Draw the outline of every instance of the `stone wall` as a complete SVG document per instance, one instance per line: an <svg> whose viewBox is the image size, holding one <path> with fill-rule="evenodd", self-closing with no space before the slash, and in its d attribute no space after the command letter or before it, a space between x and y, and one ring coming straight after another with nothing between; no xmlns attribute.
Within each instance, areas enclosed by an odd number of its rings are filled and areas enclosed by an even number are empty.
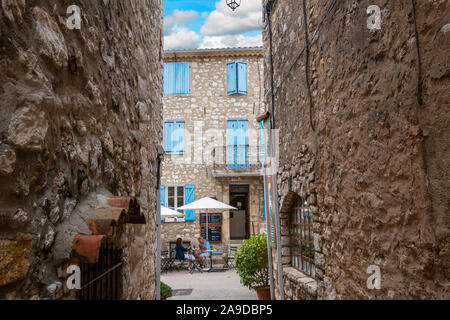
<svg viewBox="0 0 450 320"><path fill-rule="evenodd" d="M302 0L275 1L272 13L273 48L276 128L280 130L280 167L278 184L282 227L287 225L289 214L296 198L300 197L307 202L314 215L314 237L316 276L307 281L318 289L307 294L297 294L293 283L308 293L301 280L305 274L290 267L289 229L282 229L283 260L286 298L333 299L444 299L450 298L449 205L449 142L449 97L450 67L448 57L450 45L449 21L450 5L449 1L416 1L418 40L415 33L412 1L337 1L326 19L321 21L332 1L308 0L306 10L309 39L313 38L316 29L320 25L314 44L310 46L309 77L311 88L313 128L310 123L310 102L306 77L307 50L298 56L306 44ZM266 84L266 95L270 97L269 33L267 19L264 27ZM368 269L371 265L379 265L381 273L381 289L367 289ZM381 28L369 30L367 8L372 5L380 6ZM418 94L419 64L417 47L421 54L422 105Z"/></svg>
<svg viewBox="0 0 450 320"><path fill-rule="evenodd" d="M229 203L229 184L250 184L250 190L249 196L251 233L254 225L255 234L264 228L264 210L262 177L215 178L213 174L214 168L213 152L215 148L224 148L227 144L228 119L248 119L249 127L249 143L251 148L256 148L259 144L259 125L255 119L264 109L262 102L262 82L263 78L262 49L258 48L250 48L249 52L228 50L210 52L206 50L192 53L179 51L174 58L173 53L166 53L164 62L190 62L190 93L186 95L165 95L163 99L164 111L164 121L185 121L185 153L181 155L165 155L162 171L162 185L169 186L183 186L187 184L195 184L195 200L205 197L215 197L220 201ZM179 236L188 241L196 240L200 235L200 225L197 211L196 222L162 223L162 250L168 250L170 242L174 242ZM227 62L242 61L247 63L247 95L227 95ZM229 242L229 213L225 212L223 218L223 243L214 245L217 249L226 250ZM222 165L226 159L222 158Z"/></svg>
<svg viewBox="0 0 450 320"><path fill-rule="evenodd" d="M2 0L0 6L0 166L0 299L25 299L74 298L64 288L64 279L55 242L68 236L62 232L83 199L103 188L114 195L137 197L147 223L141 226L126 225L122 241L124 264L122 268L123 284L122 299L153 299L155 295L155 277L156 225L155 221L156 191L156 165L157 145L161 141L162 57L161 46L162 0L106 1L50 1ZM70 30L67 26L67 8L74 3L81 9L81 28ZM73 226L82 232L84 226Z"/></svg>

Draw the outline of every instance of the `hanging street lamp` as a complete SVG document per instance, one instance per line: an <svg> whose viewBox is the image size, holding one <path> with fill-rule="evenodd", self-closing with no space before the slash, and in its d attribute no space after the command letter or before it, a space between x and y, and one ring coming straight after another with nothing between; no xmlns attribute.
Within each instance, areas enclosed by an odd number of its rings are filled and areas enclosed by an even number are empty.
<svg viewBox="0 0 450 320"><path fill-rule="evenodd" d="M234 10L240 6L241 2L241 0L226 0L227 5L234 11Z"/></svg>

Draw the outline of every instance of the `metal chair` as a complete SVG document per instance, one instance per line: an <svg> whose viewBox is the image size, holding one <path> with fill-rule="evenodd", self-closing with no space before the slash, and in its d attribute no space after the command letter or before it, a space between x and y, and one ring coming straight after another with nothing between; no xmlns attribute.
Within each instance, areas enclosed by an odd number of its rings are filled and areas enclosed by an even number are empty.
<svg viewBox="0 0 450 320"><path fill-rule="evenodd" d="M176 258L176 253L175 249L172 249L171 259L171 263L170 263L172 271L173 270L179 270L186 269L186 261L188 261L184 259L180 259ZM179 265L175 265L178 261Z"/></svg>
<svg viewBox="0 0 450 320"><path fill-rule="evenodd" d="M162 273L171 270L172 264L172 258L169 256L169 252L167 251L162 251L161 254L161 271Z"/></svg>
<svg viewBox="0 0 450 320"><path fill-rule="evenodd" d="M234 246L229 246L228 253L226 259L226 264L227 268L231 269L235 269L235 256L238 248Z"/></svg>

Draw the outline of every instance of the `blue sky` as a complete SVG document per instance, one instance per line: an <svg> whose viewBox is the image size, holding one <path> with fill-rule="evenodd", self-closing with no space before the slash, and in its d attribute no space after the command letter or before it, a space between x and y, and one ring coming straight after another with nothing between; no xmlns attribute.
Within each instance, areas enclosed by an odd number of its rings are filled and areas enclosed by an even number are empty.
<svg viewBox="0 0 450 320"><path fill-rule="evenodd" d="M166 50L175 49L206 48L213 48L262 45L262 37L261 33L262 23L262 13L261 0L242 0L241 6L234 12L226 6L225 0L164 0L164 44Z"/></svg>

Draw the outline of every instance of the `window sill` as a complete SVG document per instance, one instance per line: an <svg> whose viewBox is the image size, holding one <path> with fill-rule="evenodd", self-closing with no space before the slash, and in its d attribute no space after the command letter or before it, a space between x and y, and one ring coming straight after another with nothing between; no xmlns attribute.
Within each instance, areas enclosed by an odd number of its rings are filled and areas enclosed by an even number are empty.
<svg viewBox="0 0 450 320"><path fill-rule="evenodd" d="M303 290L307 292L311 297L313 297L317 296L317 280L296 269L292 267L286 267L288 268L283 268L283 276L290 281L293 282L299 287Z"/></svg>

